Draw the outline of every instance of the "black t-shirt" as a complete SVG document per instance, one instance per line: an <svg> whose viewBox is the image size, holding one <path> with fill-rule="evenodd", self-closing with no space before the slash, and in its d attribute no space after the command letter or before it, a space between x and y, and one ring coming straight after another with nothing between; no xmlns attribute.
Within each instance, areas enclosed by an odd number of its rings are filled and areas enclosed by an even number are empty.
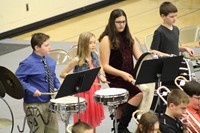
<svg viewBox="0 0 200 133"><path fill-rule="evenodd" d="M160 25L156 30L154 33L153 40L151 45L151 49L154 50L156 50L169 54L179 55L179 31L178 27L174 26L173 25L173 29L171 30L162 25ZM165 81L167 82L162 82L162 86L163 85L169 88L174 88L177 86L174 83L174 81Z"/></svg>
<svg viewBox="0 0 200 133"><path fill-rule="evenodd" d="M170 54L179 55L179 31L178 27L174 26L173 25L173 29L171 30L162 25L160 25L154 33L153 40L151 45L151 49L153 50L157 50L162 52Z"/></svg>
<svg viewBox="0 0 200 133"><path fill-rule="evenodd" d="M159 119L160 119L160 129L162 133L183 133L183 126L180 120L178 119L176 119L176 120L164 114L162 115L161 115Z"/></svg>

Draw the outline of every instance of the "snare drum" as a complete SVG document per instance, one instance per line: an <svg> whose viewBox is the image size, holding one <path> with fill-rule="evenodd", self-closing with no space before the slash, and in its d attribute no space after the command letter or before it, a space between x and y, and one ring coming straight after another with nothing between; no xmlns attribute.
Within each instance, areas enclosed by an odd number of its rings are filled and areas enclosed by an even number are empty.
<svg viewBox="0 0 200 133"><path fill-rule="evenodd" d="M128 98L128 94L129 94L127 90L120 88L106 88L108 89L99 90L95 92L94 97L95 101L98 103L100 103L104 105L112 106L122 104L126 102L127 102Z"/></svg>
<svg viewBox="0 0 200 133"><path fill-rule="evenodd" d="M72 96L66 96L68 97L64 97L55 99L51 99L49 105L49 110L52 111L56 112L60 112L64 111L70 113L77 113L79 111L78 102L78 97ZM85 99L83 98L79 98L80 111L85 111L87 104Z"/></svg>

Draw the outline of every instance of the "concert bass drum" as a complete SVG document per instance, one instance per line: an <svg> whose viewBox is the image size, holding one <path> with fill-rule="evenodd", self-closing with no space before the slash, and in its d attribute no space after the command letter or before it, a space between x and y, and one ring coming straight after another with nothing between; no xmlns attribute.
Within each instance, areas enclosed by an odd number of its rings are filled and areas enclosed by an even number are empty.
<svg viewBox="0 0 200 133"><path fill-rule="evenodd" d="M143 93L143 99L139 107L139 110L141 110L145 112L148 112L150 110L154 95L155 89L155 83L146 83L148 84L143 84L137 85L141 90ZM154 55L150 53L143 53L138 60L135 66L135 78L136 80L138 75L143 61L147 60L154 59L158 58L157 55Z"/></svg>

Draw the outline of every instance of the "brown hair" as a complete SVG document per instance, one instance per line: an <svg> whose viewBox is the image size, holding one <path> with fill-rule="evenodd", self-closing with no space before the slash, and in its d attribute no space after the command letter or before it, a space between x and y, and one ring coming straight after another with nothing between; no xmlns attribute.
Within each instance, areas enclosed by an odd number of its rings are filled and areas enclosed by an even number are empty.
<svg viewBox="0 0 200 133"><path fill-rule="evenodd" d="M84 122L79 122L75 123L72 127L72 133L81 133L85 131L85 130L89 130L93 129L90 125Z"/></svg>
<svg viewBox="0 0 200 133"><path fill-rule="evenodd" d="M118 49L120 46L119 36L122 35L125 40L125 41L129 47L130 46L133 44L134 44L134 39L133 39L129 29L127 18L127 16L125 12L121 9L115 9L111 12L108 23L105 29L102 34L101 34L99 38L99 42L101 42L101 40L102 40L104 36L108 36L111 44L113 48L114 49ZM121 16L124 16L125 17L126 25L124 31L121 33L118 32L115 25L115 19Z"/></svg>
<svg viewBox="0 0 200 133"><path fill-rule="evenodd" d="M178 10L175 5L174 5L170 2L163 2L160 6L160 15L164 14L162 15L166 16L170 13L177 13L178 11Z"/></svg>
<svg viewBox="0 0 200 133"><path fill-rule="evenodd" d="M42 44L50 38L50 36L43 33L35 33L32 35L31 42L31 46L33 50L35 50L35 46L41 47Z"/></svg>
<svg viewBox="0 0 200 133"><path fill-rule="evenodd" d="M182 103L187 103L188 104L189 103L189 99L186 93L183 91L179 89L173 89L171 92L167 97L167 105L169 106L170 103L172 103L176 106L180 105Z"/></svg>
<svg viewBox="0 0 200 133"><path fill-rule="evenodd" d="M183 89L186 93L188 95L191 97L194 95L200 96L200 83L199 83L196 81L193 80L188 82L182 87Z"/></svg>
<svg viewBox="0 0 200 133"><path fill-rule="evenodd" d="M154 124L157 122L159 122L159 120L157 116L154 112L149 112L151 111L144 113L140 119L139 122L138 126L135 133L146 133L150 131L154 128ZM139 127L141 124L142 128L142 129Z"/></svg>

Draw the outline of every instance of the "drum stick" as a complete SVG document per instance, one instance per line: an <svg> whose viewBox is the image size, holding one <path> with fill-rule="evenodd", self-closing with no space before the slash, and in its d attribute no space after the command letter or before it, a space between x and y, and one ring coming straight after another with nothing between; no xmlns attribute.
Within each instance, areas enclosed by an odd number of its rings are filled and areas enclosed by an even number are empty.
<svg viewBox="0 0 200 133"><path fill-rule="evenodd" d="M194 55L191 57L195 60L198 65L200 64L199 60L194 56L196 55Z"/></svg>
<svg viewBox="0 0 200 133"><path fill-rule="evenodd" d="M99 83L92 83L95 85L101 86L101 84ZM102 82L105 83L110 84L110 82L108 81L104 81L106 82Z"/></svg>
<svg viewBox="0 0 200 133"><path fill-rule="evenodd" d="M109 84L111 83L108 81L103 82Z"/></svg>
<svg viewBox="0 0 200 133"><path fill-rule="evenodd" d="M45 95L56 95L57 92L52 92L54 93L48 92L43 92L40 94Z"/></svg>
<svg viewBox="0 0 200 133"><path fill-rule="evenodd" d="M132 78L131 77L131 81L134 86L136 81L136 80Z"/></svg>
<svg viewBox="0 0 200 133"><path fill-rule="evenodd" d="M194 56L196 55L192 55L192 58L195 60L199 60Z"/></svg>
<svg viewBox="0 0 200 133"><path fill-rule="evenodd" d="M93 85L100 86L102 85L99 83L93 83Z"/></svg>

